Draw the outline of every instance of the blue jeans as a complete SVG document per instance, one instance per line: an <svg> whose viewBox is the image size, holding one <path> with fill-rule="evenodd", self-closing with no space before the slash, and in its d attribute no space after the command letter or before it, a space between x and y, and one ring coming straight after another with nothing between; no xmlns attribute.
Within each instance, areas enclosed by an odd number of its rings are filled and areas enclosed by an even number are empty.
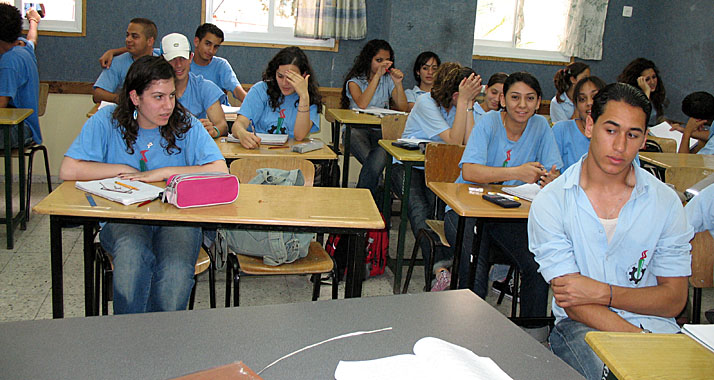
<svg viewBox="0 0 714 380"><path fill-rule="evenodd" d="M28 124L23 122L22 124L24 136L24 146L30 145L34 142L33 137L33 133L31 129ZM11 148L18 148L19 133L17 124L10 128L10 142ZM0 131L0 149L4 149L4 131Z"/></svg>
<svg viewBox="0 0 714 380"><path fill-rule="evenodd" d="M492 247L499 248L505 259L518 267L522 274L521 279L520 294L521 304L520 317L545 317L547 311L548 285L537 271L539 267L528 247L527 228L526 223L502 223L484 223L483 230L476 233L483 233L476 270L473 290L480 298L485 298L487 292L490 266L490 256L496 250L488 249ZM466 288L468 281L469 264L475 235L473 231L476 223L476 218L466 218L459 272L459 288ZM445 231L447 239L451 245L450 256L453 257L458 223L458 216L453 210L449 210L445 217Z"/></svg>
<svg viewBox="0 0 714 380"><path fill-rule="evenodd" d="M602 379L604 363L592 350L585 340L586 333L592 331L599 331L571 319L567 318L558 322L550 333L549 340L551 351L589 380L598 380Z"/></svg>
<svg viewBox="0 0 714 380"><path fill-rule="evenodd" d="M199 251L202 237L200 228L192 227L161 226L115 223L107 223L100 232L101 245L113 256L113 268L114 314L120 314L179 310L186 309L193 284L195 265Z"/></svg>
<svg viewBox="0 0 714 380"><path fill-rule="evenodd" d="M381 198L378 193L378 189L379 181L386 165L390 161L390 156L383 148L379 146L378 142L382 137L381 129L370 127L360 127L356 128L351 128L350 143L351 154L362 164L362 168L360 172L357 187L369 189L378 205L381 205Z"/></svg>

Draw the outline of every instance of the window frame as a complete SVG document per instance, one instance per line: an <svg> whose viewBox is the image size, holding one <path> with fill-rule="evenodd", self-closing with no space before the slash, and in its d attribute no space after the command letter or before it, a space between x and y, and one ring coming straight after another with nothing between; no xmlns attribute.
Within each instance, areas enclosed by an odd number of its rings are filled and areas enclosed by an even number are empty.
<svg viewBox="0 0 714 380"><path fill-rule="evenodd" d="M86 36L86 0L75 0L75 21L73 22L68 21L48 20L42 19L38 27L38 34L41 35L58 36L75 37L82 37ZM22 6L23 0L4 1L16 7L21 10ZM29 21L23 18L23 31L26 32L29 30Z"/></svg>
<svg viewBox="0 0 714 380"><path fill-rule="evenodd" d="M291 46L298 46L306 50L313 50L338 51L339 41L333 38L324 40L294 37L294 29L273 26L272 23L275 0L270 0L270 5L269 28L268 32L228 32L224 30L224 41L222 45L262 47L281 48ZM201 18L203 22L212 22L209 14L214 2L219 0L202 0Z"/></svg>

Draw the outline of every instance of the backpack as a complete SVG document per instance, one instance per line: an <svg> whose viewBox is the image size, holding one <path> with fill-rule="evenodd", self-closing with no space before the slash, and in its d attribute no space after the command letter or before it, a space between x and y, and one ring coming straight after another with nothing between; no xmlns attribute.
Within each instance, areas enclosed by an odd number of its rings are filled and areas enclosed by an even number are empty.
<svg viewBox="0 0 714 380"><path fill-rule="evenodd" d="M389 240L386 228L379 230L371 230L367 232L365 247L366 252L365 259L365 266L364 279L383 274L386 266ZM337 265L337 273L340 281L344 278L347 264L347 239L342 239L342 235L334 234L330 234L327 240L325 249L334 258Z"/></svg>

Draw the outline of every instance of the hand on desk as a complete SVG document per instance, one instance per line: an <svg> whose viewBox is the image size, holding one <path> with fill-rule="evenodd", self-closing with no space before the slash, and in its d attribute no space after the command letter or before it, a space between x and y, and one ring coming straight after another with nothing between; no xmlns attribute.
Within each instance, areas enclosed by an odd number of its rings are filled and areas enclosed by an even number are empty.
<svg viewBox="0 0 714 380"><path fill-rule="evenodd" d="M166 168L161 168L142 172L138 171L129 173L123 173L118 176L123 179L140 181L143 182L154 182L163 181L167 179L169 174L164 170L168 168L164 167Z"/></svg>
<svg viewBox="0 0 714 380"><path fill-rule="evenodd" d="M571 273L551 279L551 286L557 305L564 308L588 304L608 305L610 297L609 288L608 284L603 283L577 273Z"/></svg>
<svg viewBox="0 0 714 380"><path fill-rule="evenodd" d="M216 128L215 128L213 123L207 118L203 119L199 119L199 120L202 124L211 137L215 138L220 136L220 132L217 132Z"/></svg>
<svg viewBox="0 0 714 380"><path fill-rule="evenodd" d="M259 147L261 139L253 133L249 132L243 128L234 125L234 134L237 130L239 135L238 137L242 146L247 149L255 149Z"/></svg>

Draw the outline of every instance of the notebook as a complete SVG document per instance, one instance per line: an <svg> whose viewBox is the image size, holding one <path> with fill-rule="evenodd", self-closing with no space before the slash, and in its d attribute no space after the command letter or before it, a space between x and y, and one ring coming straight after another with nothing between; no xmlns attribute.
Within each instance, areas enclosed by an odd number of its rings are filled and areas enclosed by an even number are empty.
<svg viewBox="0 0 714 380"><path fill-rule="evenodd" d="M534 183L532 184L524 184L519 186L511 187L503 187L502 191L508 194L510 194L522 199L533 202L533 200L540 190L540 186Z"/></svg>
<svg viewBox="0 0 714 380"><path fill-rule="evenodd" d="M128 205L158 198L163 189L153 185L138 181L131 181L115 177L100 180L88 181L77 181L74 186L81 190L101 197L116 202Z"/></svg>
<svg viewBox="0 0 714 380"><path fill-rule="evenodd" d="M707 348L714 353L714 325L692 324L685 324L682 328L682 332L690 337Z"/></svg>
<svg viewBox="0 0 714 380"><path fill-rule="evenodd" d="M677 131L671 131L671 125L665 121L657 125L649 128L649 131L653 136L661 138L667 138L675 140L677 144L677 149L681 145L681 141L683 136L681 132ZM690 138L689 143L689 148L692 149L697 143L697 139Z"/></svg>
<svg viewBox="0 0 714 380"><path fill-rule="evenodd" d="M256 134L261 140L260 144L265 145L282 145L286 144L289 137L287 134L272 134L258 133ZM230 133L226 138L226 142L230 142L239 143L240 139L235 137Z"/></svg>
<svg viewBox="0 0 714 380"><path fill-rule="evenodd" d="M381 108L374 107L370 107L365 109L359 108L353 108L354 111L362 113L370 114L375 116L382 117L385 115L394 114L407 115L407 113L400 111Z"/></svg>

